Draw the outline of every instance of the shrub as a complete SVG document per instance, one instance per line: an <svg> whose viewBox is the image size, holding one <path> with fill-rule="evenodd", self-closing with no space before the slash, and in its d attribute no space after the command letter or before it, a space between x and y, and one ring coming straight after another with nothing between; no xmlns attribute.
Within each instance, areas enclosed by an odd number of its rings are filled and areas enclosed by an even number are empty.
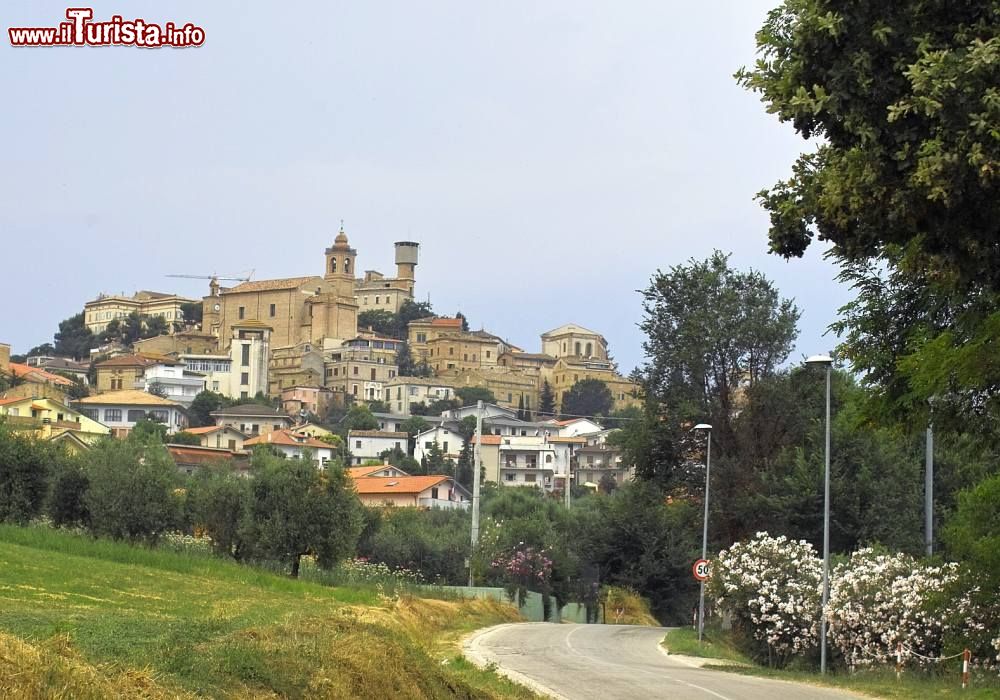
<svg viewBox="0 0 1000 700"><path fill-rule="evenodd" d="M723 550L715 561L707 592L718 608L732 615L738 642L750 656L775 668L784 667L793 655L800 654L817 644L821 596L821 578L822 564L811 545L804 541L793 541L783 536L775 538L759 531L752 540L735 544L728 550Z"/></svg>
<svg viewBox="0 0 1000 700"><path fill-rule="evenodd" d="M101 442L83 456L83 466L89 485L83 500L90 517L90 527L94 534L108 536L115 539L142 540L153 544L164 532L176 526L180 510L178 496L174 491L180 480L175 465L163 445L145 444L132 440L120 441L108 439Z"/></svg>
<svg viewBox="0 0 1000 700"><path fill-rule="evenodd" d="M41 513L46 494L48 474L57 456L52 446L16 433L0 421L0 520L24 524Z"/></svg>

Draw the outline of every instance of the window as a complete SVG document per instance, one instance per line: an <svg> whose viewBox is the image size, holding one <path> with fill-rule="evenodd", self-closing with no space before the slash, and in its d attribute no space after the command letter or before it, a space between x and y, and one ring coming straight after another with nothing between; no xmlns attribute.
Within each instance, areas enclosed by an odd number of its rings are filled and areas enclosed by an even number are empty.
<svg viewBox="0 0 1000 700"><path fill-rule="evenodd" d="M83 415L93 420L98 420L98 409L93 409L85 408L80 411ZM17 409L12 409L12 415L17 415Z"/></svg>
<svg viewBox="0 0 1000 700"><path fill-rule="evenodd" d="M449 355L454 355L454 347L449 347Z"/></svg>
<svg viewBox="0 0 1000 700"><path fill-rule="evenodd" d="M581 343L576 341L575 346L575 355L579 356L580 354L581 356Z"/></svg>
<svg viewBox="0 0 1000 700"><path fill-rule="evenodd" d="M104 414L104 420L107 422L122 422L122 409L105 409Z"/></svg>
<svg viewBox="0 0 1000 700"><path fill-rule="evenodd" d="M219 381L213 381L212 384L212 389L214 392L218 392L220 388L220 384Z"/></svg>
<svg viewBox="0 0 1000 700"><path fill-rule="evenodd" d="M397 387L397 397L396 395L397 400L400 400L401 398L402 390L401 392L401 387Z"/></svg>
<svg viewBox="0 0 1000 700"><path fill-rule="evenodd" d="M592 343L588 342L586 345L586 356L589 357L592 355Z"/></svg>
<svg viewBox="0 0 1000 700"><path fill-rule="evenodd" d="M127 411L127 422L131 423L135 423L144 419L145 417L145 411L131 409Z"/></svg>
<svg viewBox="0 0 1000 700"><path fill-rule="evenodd" d="M336 273L337 271L337 261L336 257L332 257L330 260L330 272L332 273Z"/></svg>
<svg viewBox="0 0 1000 700"><path fill-rule="evenodd" d="M250 344L242 344L241 351L241 366L246 367L250 366Z"/></svg>
<svg viewBox="0 0 1000 700"><path fill-rule="evenodd" d="M425 449L432 449L433 445L433 441L426 441L425 444Z"/></svg>
<svg viewBox="0 0 1000 700"><path fill-rule="evenodd" d="M249 384L249 374L248 372L244 372L242 373L241 374L241 385L245 386Z"/></svg>
<svg viewBox="0 0 1000 700"><path fill-rule="evenodd" d="M553 458L552 454L547 454L545 458L545 462L548 463L552 463L553 459Z"/></svg>
<svg viewBox="0 0 1000 700"><path fill-rule="evenodd" d="M453 369L455 368L455 364L453 363L447 363L447 369Z"/></svg>
<svg viewBox="0 0 1000 700"><path fill-rule="evenodd" d="M486 359L490 359L491 357L491 351L487 350L486 353Z"/></svg>
<svg viewBox="0 0 1000 700"><path fill-rule="evenodd" d="M344 273L350 273L350 258L345 258L344 263Z"/></svg>
<svg viewBox="0 0 1000 700"><path fill-rule="evenodd" d="M241 306L238 309L238 318L242 321L245 317L245 307Z"/></svg>
<svg viewBox="0 0 1000 700"><path fill-rule="evenodd" d="M380 303L380 298L381 297L377 296L375 298L375 303L376 305Z"/></svg>
<svg viewBox="0 0 1000 700"><path fill-rule="evenodd" d="M354 366L353 369L353 373L354 375L358 375L359 373L359 368L358 366Z"/></svg>
<svg viewBox="0 0 1000 700"><path fill-rule="evenodd" d="M376 370L377 369L373 368L370 371L370 377L372 381L375 381L376 377Z"/></svg>
<svg viewBox="0 0 1000 700"><path fill-rule="evenodd" d="M448 443L449 442L445 441L443 443L443 450L446 454L448 451Z"/></svg>
<svg viewBox="0 0 1000 700"><path fill-rule="evenodd" d="M535 483L536 481L536 475L532 473L526 473L524 476L524 481L528 483Z"/></svg>
<svg viewBox="0 0 1000 700"><path fill-rule="evenodd" d="M276 316L276 305L274 304L270 304L269 309L269 314L272 319Z"/></svg>
<svg viewBox="0 0 1000 700"><path fill-rule="evenodd" d="M228 440L228 449L231 450L236 450L236 441L234 440Z"/></svg>
<svg viewBox="0 0 1000 700"><path fill-rule="evenodd" d="M246 391L241 391L240 395L241 397L241 399L247 399L248 397L248 392Z"/></svg>
<svg viewBox="0 0 1000 700"><path fill-rule="evenodd" d="M160 409L150 411L150 414L153 420L166 424L169 422L169 412L165 410L158 410Z"/></svg>
<svg viewBox="0 0 1000 700"><path fill-rule="evenodd" d="M251 427L253 433L259 433L259 425L257 424L252 424Z"/></svg>
<svg viewBox="0 0 1000 700"><path fill-rule="evenodd" d="M512 402L512 393L509 392L508 395L507 401L508 403Z"/></svg>
<svg viewBox="0 0 1000 700"><path fill-rule="evenodd" d="M513 473L508 473L506 474L505 475L505 480L511 482L515 481L515 474Z"/></svg>
<svg viewBox="0 0 1000 700"><path fill-rule="evenodd" d="M362 441L361 440L357 440L356 443L356 449L361 449L362 445Z"/></svg>
<svg viewBox="0 0 1000 700"><path fill-rule="evenodd" d="M417 333L416 336L416 342L421 343L425 343L426 341L426 333Z"/></svg>
<svg viewBox="0 0 1000 700"><path fill-rule="evenodd" d="M359 388L357 384L354 384L352 388L352 394L355 396L359 395L358 394L358 388Z"/></svg>

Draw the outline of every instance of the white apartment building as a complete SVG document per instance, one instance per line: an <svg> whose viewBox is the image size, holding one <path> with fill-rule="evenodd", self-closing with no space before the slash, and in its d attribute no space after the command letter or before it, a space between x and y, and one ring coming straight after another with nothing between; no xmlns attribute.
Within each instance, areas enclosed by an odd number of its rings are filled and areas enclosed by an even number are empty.
<svg viewBox="0 0 1000 700"><path fill-rule="evenodd" d="M366 461L381 459L381 453L398 448L405 453L408 451L408 434L404 432L393 432L374 430L356 430L348 432L348 447L353 458L354 464L359 465Z"/></svg>

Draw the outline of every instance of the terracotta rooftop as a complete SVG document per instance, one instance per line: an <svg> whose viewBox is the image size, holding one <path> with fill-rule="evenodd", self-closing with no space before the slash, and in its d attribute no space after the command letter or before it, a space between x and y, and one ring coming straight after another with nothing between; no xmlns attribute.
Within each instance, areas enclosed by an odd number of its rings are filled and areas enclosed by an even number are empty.
<svg viewBox="0 0 1000 700"><path fill-rule="evenodd" d="M298 277L268 280L264 280L244 282L236 286L221 292L221 294L230 294L281 290L298 288L307 284L317 284L322 283L322 278L315 276L309 276L305 277Z"/></svg>
<svg viewBox="0 0 1000 700"><path fill-rule="evenodd" d="M85 405L113 405L155 406L182 407L179 403L139 390L121 390L83 398L73 403Z"/></svg>
<svg viewBox="0 0 1000 700"><path fill-rule="evenodd" d="M16 377L22 377L29 380L41 381L63 386L73 386L74 382L71 380L56 374L34 367L24 364L12 362L8 365L10 373Z"/></svg>
<svg viewBox="0 0 1000 700"><path fill-rule="evenodd" d="M185 446L167 444L167 451L176 463L190 465L202 465L216 463L221 461L241 458L246 459L245 455L241 453L224 449L210 448L194 446Z"/></svg>
<svg viewBox="0 0 1000 700"><path fill-rule="evenodd" d="M266 433L246 441L244 445L250 447L263 444L271 444L295 447L302 447L314 449L333 449L332 445L304 435L297 435L290 430L285 429Z"/></svg>
<svg viewBox="0 0 1000 700"><path fill-rule="evenodd" d="M222 430L228 429L238 433L241 432L229 426L209 426L190 428L185 429L184 432L196 435L204 435L213 433Z"/></svg>
<svg viewBox="0 0 1000 700"><path fill-rule="evenodd" d="M152 354L136 354L134 355L123 355L106 360L96 364L96 368L117 367L146 367L157 364L178 364L178 359Z"/></svg>
<svg viewBox="0 0 1000 700"><path fill-rule="evenodd" d="M357 467L351 467L346 470L348 475L349 476L354 479L368 477L376 472L389 468L395 469L406 475L404 471L392 465L381 464L379 465L372 465ZM371 477L374 478L384 478L382 477Z"/></svg>
<svg viewBox="0 0 1000 700"><path fill-rule="evenodd" d="M498 435L483 435L481 440L481 444L486 445L500 445L502 440L502 436ZM471 441L473 444L477 441L474 435Z"/></svg>
<svg viewBox="0 0 1000 700"><path fill-rule="evenodd" d="M445 481L451 481L450 477L442 475L429 475L425 476L387 477L368 477L354 479L354 485L358 494L384 494L397 493L411 495L416 495Z"/></svg>

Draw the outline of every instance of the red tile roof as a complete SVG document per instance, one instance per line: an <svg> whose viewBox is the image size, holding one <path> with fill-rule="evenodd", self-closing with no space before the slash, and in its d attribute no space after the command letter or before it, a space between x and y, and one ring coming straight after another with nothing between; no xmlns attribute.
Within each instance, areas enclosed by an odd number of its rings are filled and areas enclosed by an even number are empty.
<svg viewBox="0 0 1000 700"><path fill-rule="evenodd" d="M408 439L409 434L405 432L398 432L374 430L353 430L348 432L349 438L360 437L367 437L393 439Z"/></svg>
<svg viewBox="0 0 1000 700"><path fill-rule="evenodd" d="M22 377L30 381L47 382L58 385L65 386L73 386L74 382L71 380L56 374L51 373L41 369L24 364L11 362L9 365L9 371L16 377Z"/></svg>
<svg viewBox="0 0 1000 700"><path fill-rule="evenodd" d="M389 494L396 493L410 495L418 494L445 481L450 481L451 477L440 475L429 475L425 476L389 477L375 477L355 478L354 483L357 494Z"/></svg>
<svg viewBox="0 0 1000 700"><path fill-rule="evenodd" d="M204 435L214 433L214 432L228 429L241 434L238 430L229 426L203 426L205 427L187 428L183 431L195 435Z"/></svg>
<svg viewBox="0 0 1000 700"><path fill-rule="evenodd" d="M502 440L502 436L498 435L483 435L481 440L481 444L486 445L500 445ZM476 443L476 439L474 436L471 441L472 443Z"/></svg>
<svg viewBox="0 0 1000 700"><path fill-rule="evenodd" d="M298 436L294 431L285 429L266 433L246 441L243 445L251 447L262 444L272 444L284 446L299 447L314 449L324 449L331 450L334 446L310 437L302 436Z"/></svg>

